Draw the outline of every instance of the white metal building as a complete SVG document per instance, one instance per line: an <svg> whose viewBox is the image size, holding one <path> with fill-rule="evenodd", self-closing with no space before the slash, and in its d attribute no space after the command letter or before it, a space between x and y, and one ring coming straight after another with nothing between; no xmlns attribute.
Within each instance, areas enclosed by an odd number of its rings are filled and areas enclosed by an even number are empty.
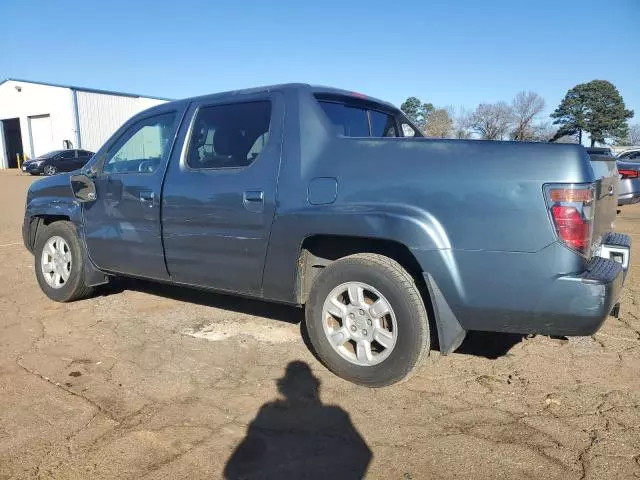
<svg viewBox="0 0 640 480"><path fill-rule="evenodd" d="M32 158L52 150L71 148L79 148L96 152L114 131L133 115L145 109L170 100L156 97L147 97L139 95L15 79L7 79L0 82L0 169L17 167L17 155L22 161L25 157Z"/></svg>

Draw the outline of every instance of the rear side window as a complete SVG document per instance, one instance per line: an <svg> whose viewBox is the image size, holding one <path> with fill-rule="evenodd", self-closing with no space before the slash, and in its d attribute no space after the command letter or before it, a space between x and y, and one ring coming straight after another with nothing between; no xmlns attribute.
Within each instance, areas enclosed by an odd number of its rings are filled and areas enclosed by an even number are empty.
<svg viewBox="0 0 640 480"><path fill-rule="evenodd" d="M343 104L330 102L320 102L320 105L331 122L334 128L336 134L352 137L369 137L369 126L367 116L367 111L363 109L355 107L350 107Z"/></svg>
<svg viewBox="0 0 640 480"><path fill-rule="evenodd" d="M370 123L371 127L371 137L395 137L399 136L398 134L394 117L385 113L377 111L369 110Z"/></svg>
<svg viewBox="0 0 640 480"><path fill-rule="evenodd" d="M380 111L370 109L365 106L350 105L337 102L325 101L320 100L319 104L329 119L334 128L334 132L339 135L350 137L399 137L394 116Z"/></svg>
<svg viewBox="0 0 640 480"><path fill-rule="evenodd" d="M267 101L250 102L210 106L200 108L195 118L186 158L187 165L191 168L199 169L210 168L233 168L246 167L255 161L259 156L268 142L271 112L271 103Z"/></svg>

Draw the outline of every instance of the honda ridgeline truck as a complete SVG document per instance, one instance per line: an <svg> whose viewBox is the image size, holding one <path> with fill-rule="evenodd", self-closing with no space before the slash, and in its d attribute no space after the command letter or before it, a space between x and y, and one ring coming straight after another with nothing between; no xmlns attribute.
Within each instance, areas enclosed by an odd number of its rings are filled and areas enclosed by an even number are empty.
<svg viewBox="0 0 640 480"><path fill-rule="evenodd" d="M470 330L555 335L589 335L598 330L618 300L629 264L630 238L614 232L617 174L614 162L591 162L582 145L427 139L395 106L363 95L337 89L293 84L222 93L166 103L137 114L122 126L81 170L35 181L28 192L23 229L24 244L35 256L35 275L45 295L61 303L89 296L94 288L119 275L304 306L309 337L319 357L335 373L351 381L370 386L389 385L406 377L429 350L432 331L442 353L454 352Z"/></svg>

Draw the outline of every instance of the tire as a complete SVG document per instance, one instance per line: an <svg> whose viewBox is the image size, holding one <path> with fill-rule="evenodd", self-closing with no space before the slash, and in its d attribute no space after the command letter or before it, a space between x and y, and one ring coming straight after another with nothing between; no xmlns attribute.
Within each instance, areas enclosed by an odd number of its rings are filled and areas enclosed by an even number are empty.
<svg viewBox="0 0 640 480"><path fill-rule="evenodd" d="M430 344L429 320L423 300L413 278L400 264L390 258L376 254L355 254L333 262L320 273L313 284L306 307L306 325L310 340L320 360L335 374L354 383L371 387L387 386L407 378L429 350ZM378 319L377 310L389 312ZM329 339L331 337L340 346L335 347ZM374 304L385 305L390 308L377 308ZM362 296L358 292L360 287L364 290ZM350 339L342 343L348 333ZM348 292L339 294L345 287ZM361 310L357 305L366 305ZM377 339L385 340L378 344Z"/></svg>
<svg viewBox="0 0 640 480"><path fill-rule="evenodd" d="M38 233L34 250L34 261L36 277L40 287L47 297L58 302L69 302L90 296L94 289L85 285L84 261L83 248L73 224L67 221L57 221L45 227ZM45 262L48 266L55 264L61 266L57 270L53 267L44 267ZM56 276L56 272L61 272L59 281ZM47 247L47 258L42 254ZM52 269L51 273L45 273L45 269ZM51 246L54 246L55 254L51 250ZM67 279L64 278L66 271Z"/></svg>
<svg viewBox="0 0 640 480"><path fill-rule="evenodd" d="M57 173L57 169L54 165L48 164L50 165L45 165L43 171L45 175L50 176L54 175Z"/></svg>

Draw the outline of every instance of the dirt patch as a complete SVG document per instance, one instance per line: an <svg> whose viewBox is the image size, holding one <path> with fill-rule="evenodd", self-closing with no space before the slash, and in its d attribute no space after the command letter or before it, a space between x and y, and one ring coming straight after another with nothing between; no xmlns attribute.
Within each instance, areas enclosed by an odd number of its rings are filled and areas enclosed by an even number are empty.
<svg viewBox="0 0 640 480"><path fill-rule="evenodd" d="M35 179L4 171L0 175L0 259L4 268L0 305L0 478L222 478L261 458L272 459L268 465L274 472L289 472L304 453L338 446L336 455L351 460L336 478L356 478L365 470L367 478L421 479L426 478L519 478L576 479L632 478L640 474L640 301L640 206L622 208L617 230L631 234L635 243L632 270L624 289L620 318L610 318L594 337L562 339L471 333L457 353L443 357L434 352L407 383L375 391L350 384L329 373L309 352L300 335L301 310L224 296L131 282L105 290L97 297L70 304L53 304L40 293L34 277L32 256L22 247L20 233L26 188ZM311 456L307 473L328 473Z"/></svg>

